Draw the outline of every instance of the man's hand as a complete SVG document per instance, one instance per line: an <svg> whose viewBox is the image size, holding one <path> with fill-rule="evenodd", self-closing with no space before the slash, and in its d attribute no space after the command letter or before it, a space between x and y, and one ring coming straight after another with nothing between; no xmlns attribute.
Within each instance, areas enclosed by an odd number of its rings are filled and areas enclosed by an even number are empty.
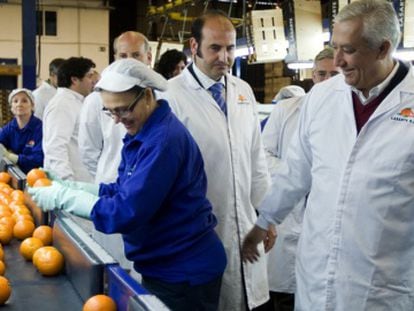
<svg viewBox="0 0 414 311"><path fill-rule="evenodd" d="M266 253L270 251L274 245L277 237L277 233L276 228L274 225L270 225L268 231L267 229L267 234L265 239L264 241L264 245L265 251Z"/></svg>
<svg viewBox="0 0 414 311"><path fill-rule="evenodd" d="M265 240L267 236L267 230L265 230L255 225L251 230L246 236L243 242L242 249L242 258L244 262L248 262L253 263L258 260L260 256L259 252L257 248L257 245Z"/></svg>

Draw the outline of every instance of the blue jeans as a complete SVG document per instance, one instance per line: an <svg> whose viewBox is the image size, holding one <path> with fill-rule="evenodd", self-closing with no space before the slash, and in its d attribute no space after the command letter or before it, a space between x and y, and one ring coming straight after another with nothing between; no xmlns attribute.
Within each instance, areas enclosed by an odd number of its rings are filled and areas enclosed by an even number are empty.
<svg viewBox="0 0 414 311"><path fill-rule="evenodd" d="M156 296L169 308L174 311L185 311L189 310L206 311L216 311L218 308L219 297L221 285L222 276L221 276L207 283L198 285L191 285L187 282L175 283L167 283L158 279L143 277L142 284L147 290Z"/></svg>

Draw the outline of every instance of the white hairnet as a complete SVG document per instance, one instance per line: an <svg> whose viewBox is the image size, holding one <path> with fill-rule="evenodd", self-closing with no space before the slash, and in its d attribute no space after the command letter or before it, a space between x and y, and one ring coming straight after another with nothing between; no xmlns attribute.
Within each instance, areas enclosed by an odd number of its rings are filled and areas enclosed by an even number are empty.
<svg viewBox="0 0 414 311"><path fill-rule="evenodd" d="M103 90L111 92L123 92L131 89L135 86L138 86L142 88L149 88L161 91L165 91L167 88L167 81L164 77L148 67L140 61L130 58L121 59L114 62L104 69L102 73L101 78L98 82L95 87L96 90Z"/></svg>
<svg viewBox="0 0 414 311"><path fill-rule="evenodd" d="M299 86L294 85L290 85L282 88L280 90L276 95L274 98L275 101L279 101L280 100L289 98L293 97L297 97L305 95L305 92L303 88Z"/></svg>
<svg viewBox="0 0 414 311"><path fill-rule="evenodd" d="M24 88L16 88L18 89L14 89L9 95L8 99L8 103L11 105L13 97L17 94L23 92L28 96L34 106L35 102L32 92L28 89Z"/></svg>

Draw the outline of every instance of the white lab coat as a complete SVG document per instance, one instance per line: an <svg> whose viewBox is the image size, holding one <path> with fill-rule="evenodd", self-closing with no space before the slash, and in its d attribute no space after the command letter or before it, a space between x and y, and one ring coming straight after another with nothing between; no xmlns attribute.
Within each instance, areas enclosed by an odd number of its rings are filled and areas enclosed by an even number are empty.
<svg viewBox="0 0 414 311"><path fill-rule="evenodd" d="M305 204L305 198L303 198L295 207L292 211L277 228L277 240L274 247L270 251L268 257L268 268L269 290L275 292L290 293L294 293L296 288L295 271L295 262L297 245L300 233ZM303 101L303 97L294 97L279 101L274 107L264 128L262 134L263 141L269 168L272 173L277 171L282 160L285 158L292 136L298 125L299 114L301 105Z"/></svg>
<svg viewBox="0 0 414 311"><path fill-rule="evenodd" d="M34 115L40 119L43 120L43 116L44 112L46 106L52 98L56 93L57 89L45 81L42 81L41 85L36 89L33 91L33 95L35 100L35 107Z"/></svg>
<svg viewBox="0 0 414 311"><path fill-rule="evenodd" d="M181 75L169 80L169 88L167 92L159 95L168 100L173 111L189 130L200 148L204 161L208 181L207 196L212 204L214 213L217 217L218 221L217 231L225 247L228 262L223 278L220 299L220 310L243 310L245 305L243 291L243 285L246 289L249 308L253 308L269 300L265 257L263 255L258 265L241 264L240 249L243 239L255 222L256 218L255 208L260 204L269 185L269 177L264 152L262 145L255 98L249 85L240 79L227 75L227 106L228 116L227 121L224 114L208 91L201 87L186 68ZM242 278L242 268L244 273L244 282Z"/></svg>
<svg viewBox="0 0 414 311"><path fill-rule="evenodd" d="M112 118L102 111L103 106L101 97L99 92L93 92L86 97L81 111L79 125L79 134L78 143L81 156L83 163L93 177L94 176L96 184L114 182L118 175L118 169L121 159L121 152L123 145L123 139L126 133L126 129L122 123L115 124Z"/></svg>
<svg viewBox="0 0 414 311"><path fill-rule="evenodd" d="M80 153L83 163L93 177L95 184L115 182L118 176L118 169L121 159L121 152L123 145L123 138L126 133L126 129L122 123L115 124L112 118L102 111L103 105L101 96L99 92L93 92L86 97L81 111L80 118L78 143ZM133 271L133 263L125 258L123 238L121 234L104 234L92 228L92 237L124 268Z"/></svg>
<svg viewBox="0 0 414 311"><path fill-rule="evenodd" d="M408 108L414 111L414 78L412 68L409 74L387 97L376 110L358 134L356 128L350 86L345 84L342 74L314 86L303 103L298 130L294 136L288 152L287 163L273 179L274 183L260 210L261 214L258 224L273 220L279 223L292 207L294 203L310 190L304 217L302 232L299 241L296 265L297 277L296 310L414 310L414 117L399 115L403 109Z"/></svg>
<svg viewBox="0 0 414 311"><path fill-rule="evenodd" d="M44 167L56 173L58 177L64 179L91 182L92 178L82 163L79 152L78 143L79 116L84 98L82 95L68 88L58 88L57 93L47 105L44 113L43 128L43 135Z"/></svg>

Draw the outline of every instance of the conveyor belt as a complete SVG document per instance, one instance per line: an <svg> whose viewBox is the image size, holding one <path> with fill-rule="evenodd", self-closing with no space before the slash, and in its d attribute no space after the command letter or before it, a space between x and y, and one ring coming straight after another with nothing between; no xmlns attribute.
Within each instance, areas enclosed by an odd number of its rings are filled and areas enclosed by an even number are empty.
<svg viewBox="0 0 414 311"><path fill-rule="evenodd" d="M5 306L0 310L26 311L70 311L81 310L83 303L81 298L73 287L67 276L63 274L51 277L44 277L38 272L31 262L25 260L19 253L20 241L13 240L10 245L4 246L6 268L6 272L5 276L9 279L12 289L12 294Z"/></svg>

